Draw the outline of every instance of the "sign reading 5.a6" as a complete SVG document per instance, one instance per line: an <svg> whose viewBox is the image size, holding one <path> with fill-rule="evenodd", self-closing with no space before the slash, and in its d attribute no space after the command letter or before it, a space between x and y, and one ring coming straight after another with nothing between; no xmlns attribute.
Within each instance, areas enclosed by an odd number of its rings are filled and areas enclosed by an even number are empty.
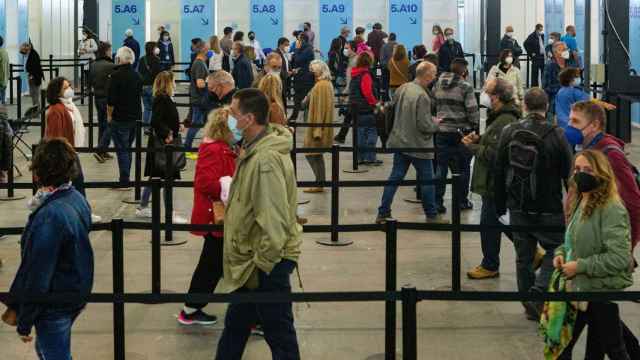
<svg viewBox="0 0 640 360"><path fill-rule="evenodd" d="M135 5L115 5L114 8L114 12L118 14L121 13L129 13L133 14L137 13L137 6Z"/></svg>
<svg viewBox="0 0 640 360"><path fill-rule="evenodd" d="M345 12L345 8L344 4L335 5L337 4L335 4L331 5L326 4L322 5L322 12L325 13L343 13Z"/></svg>
<svg viewBox="0 0 640 360"><path fill-rule="evenodd" d="M275 13L276 11L276 6L274 5L254 5L252 11L254 13Z"/></svg>
<svg viewBox="0 0 640 360"><path fill-rule="evenodd" d="M183 9L183 11L185 14L194 13L203 13L204 11L205 5L192 5L194 6L185 5Z"/></svg>
<svg viewBox="0 0 640 360"><path fill-rule="evenodd" d="M417 13L418 11L418 5L416 4L399 4L401 5L396 4L392 4L391 7L391 12L394 13Z"/></svg>

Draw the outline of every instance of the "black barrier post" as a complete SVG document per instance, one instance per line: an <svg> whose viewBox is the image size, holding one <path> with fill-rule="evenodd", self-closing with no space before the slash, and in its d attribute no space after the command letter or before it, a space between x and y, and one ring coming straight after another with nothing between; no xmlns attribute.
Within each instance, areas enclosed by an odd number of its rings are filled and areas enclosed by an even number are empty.
<svg viewBox="0 0 640 360"><path fill-rule="evenodd" d="M159 179L153 179L151 184L152 192L152 202L151 206L152 210L152 288L152 294L159 294L161 291L161 249L160 251L161 233L160 226L161 222L160 193L161 183Z"/></svg>
<svg viewBox="0 0 640 360"><path fill-rule="evenodd" d="M332 246L345 246L350 245L354 242L351 240L341 240L339 237L339 231L336 229L339 224L339 196L340 190L339 186L340 160L340 145L332 145L331 158L332 163L331 182L331 236L329 240L322 239L315 242L321 245Z"/></svg>
<svg viewBox="0 0 640 360"><path fill-rule="evenodd" d="M461 291L461 234L460 227L461 219L460 196L462 186L460 174L453 174L452 177L453 182L452 187L452 224L454 228L452 232L452 291L457 292Z"/></svg>
<svg viewBox="0 0 640 360"><path fill-rule="evenodd" d="M112 238L112 260L113 282L113 294L116 296L124 294L124 260L123 251L124 227L122 219L114 219L111 224ZM114 302L113 320L114 326L114 358L118 360L125 360L125 324L124 303L120 302Z"/></svg>
<svg viewBox="0 0 640 360"><path fill-rule="evenodd" d="M52 80L53 78L53 54L50 54L49 57L49 80Z"/></svg>
<svg viewBox="0 0 640 360"><path fill-rule="evenodd" d="M9 102L12 106L14 102L13 89L13 78L14 80L13 73L13 64L9 64Z"/></svg>
<svg viewBox="0 0 640 360"><path fill-rule="evenodd" d="M42 140L45 136L46 124L46 112L44 111L46 107L46 90L41 90L40 97L40 105L41 109L40 116L40 124L41 138Z"/></svg>
<svg viewBox="0 0 640 360"><path fill-rule="evenodd" d="M526 62L527 66L526 71L526 80L527 78L526 84L527 88L529 88L531 83L531 62L528 60L531 58L527 57L527 61Z"/></svg>
<svg viewBox="0 0 640 360"><path fill-rule="evenodd" d="M395 292L397 287L397 220L389 220L386 224L386 281L386 292ZM396 358L396 301L385 301L385 359L392 360Z"/></svg>
<svg viewBox="0 0 640 360"><path fill-rule="evenodd" d="M173 224L173 205L174 175L176 172L174 155L177 151L181 151L183 149L177 149L174 145L170 144L165 146L164 150L166 158L166 165L164 181L165 211L165 239L161 244L165 246L173 246L185 244L187 240L175 241L173 239L173 229L171 228Z"/></svg>
<svg viewBox="0 0 640 360"><path fill-rule="evenodd" d="M94 126L94 103L93 92L91 91L89 92L88 111L88 116L89 120L88 124L89 132L89 147L92 151L94 148L94 136L93 132Z"/></svg>
<svg viewBox="0 0 640 360"><path fill-rule="evenodd" d="M12 201L24 199L26 197L23 195L15 196L14 181L14 148L15 147L11 146L11 150L9 154L9 161L7 173L7 186L8 184L7 193L7 197L0 197L0 201Z"/></svg>
<svg viewBox="0 0 640 360"><path fill-rule="evenodd" d="M134 154L134 177L135 181L134 188L134 199L123 200L124 203L131 204L139 204L141 197L141 187L140 183L142 180L142 161L141 157L142 145L141 146L142 138L141 121L136 121L135 130L135 146L133 150Z"/></svg>
<svg viewBox="0 0 640 360"><path fill-rule="evenodd" d="M418 294L416 288L408 288L402 287L402 307L403 311L402 315L403 329L403 360L417 360L417 296Z"/></svg>
<svg viewBox="0 0 640 360"><path fill-rule="evenodd" d="M358 121L359 116L357 113L357 109L355 106L351 106L350 111L352 122L352 169L343 170L347 173L365 173L369 171L367 170L358 168L358 155L360 151L358 141L358 137L359 119Z"/></svg>
<svg viewBox="0 0 640 360"><path fill-rule="evenodd" d="M294 174L297 179L297 140L296 136L297 131L296 122L297 121L293 120L289 122L289 125L294 129L293 136L293 144L291 153L291 157L294 169Z"/></svg>
<svg viewBox="0 0 640 360"><path fill-rule="evenodd" d="M23 92L22 85L22 80L19 76L17 82L17 96L16 100L17 106L17 116L19 120L22 120L23 116L22 111L22 90Z"/></svg>
<svg viewBox="0 0 640 360"><path fill-rule="evenodd" d="M84 105L85 103L85 99L84 101L85 95L85 75L84 66L85 65L81 64L80 73L80 89L81 97L80 102L81 100L81 105ZM76 71L76 68L74 68L74 71Z"/></svg>

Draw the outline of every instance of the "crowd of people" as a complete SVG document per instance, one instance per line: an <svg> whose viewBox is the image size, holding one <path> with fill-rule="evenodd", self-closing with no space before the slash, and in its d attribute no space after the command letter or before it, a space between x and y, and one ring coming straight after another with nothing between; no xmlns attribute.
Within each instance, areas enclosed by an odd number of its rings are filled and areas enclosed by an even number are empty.
<svg viewBox="0 0 640 360"><path fill-rule="evenodd" d="M138 120L145 125L149 149L162 149L165 145L185 146L186 158L195 161L193 208L190 220L173 213L173 223L224 224L223 232L193 231L205 241L187 292L291 292L290 277L300 257L301 228L297 210L296 176L290 155L295 131L288 121L297 121L303 111L303 122L320 126L304 129L304 147L325 148L344 142L351 123L357 123L358 163L364 166L382 166L374 150L380 141L394 153L391 171L375 220L379 225L392 219L391 207L399 184L413 165L419 182L416 192L428 224L446 224L445 183L431 181L447 178L449 171L460 175L456 196L460 211L472 210L470 192L481 196L480 224L490 226L480 232L483 261L466 274L474 281L499 277L501 232L494 225L564 228L564 232L513 231L505 234L515 247L517 286L520 293L556 291L577 292L619 290L632 286L633 250L640 239L640 191L637 172L625 154L623 141L605 133L607 103L591 98L580 85L581 73L574 26L562 37L551 34L554 42L547 44L540 24L523 45L533 65L533 88L526 90L519 67L523 50L508 25L497 64L490 69L478 102L463 49L452 28L433 27L432 45L416 44L411 51L376 23L365 40L365 28L343 28L331 44L326 62L318 58L310 22L303 29L264 48L254 33L225 28L223 38L192 39L189 70L189 115L182 122L176 101L175 59L170 33L160 27L158 41L144 43L144 57L131 29L113 57L113 47L85 32L80 55L91 60L90 83L94 90L99 127L97 161L103 163L113 158L106 149L113 140L119 171L119 190L130 188L131 151ZM84 146L85 131L69 80L59 77L48 82L45 138L37 148L31 166L39 190L29 204L32 211L22 240L22 262L10 291L14 294L40 295L58 292L90 293L93 282L93 256L88 236L90 224L101 219L91 211L84 192L82 166L74 148ZM567 360L584 326L589 325L587 352L615 359L639 359L640 344L619 316L618 306L612 302L568 303L523 302L526 318L541 322L547 353ZM223 330L217 349L216 359L240 359L252 331L262 331L275 359L300 359L291 303L229 305ZM71 326L86 304L80 303L54 307L10 300L4 319L15 324L22 341L30 342L32 327L36 327L36 350L41 358L69 358ZM158 153L146 154L145 177L180 179L180 159L168 169ZM186 303L177 318L182 325L212 325L218 317L203 311L206 303ZM42 75L28 64L39 62L37 53L27 43L20 50L31 59L27 62L31 92L40 87ZM320 152L305 156L319 185L326 180L325 160ZM151 219L150 188L144 188L136 216ZM343 126L335 137L332 126L336 119L336 105L345 103ZM486 127L481 133L481 106L488 109ZM305 189L308 194L323 193L322 186ZM293 98L293 110L287 120L287 100ZM65 324L61 331L51 332L53 324ZM194 148L200 131L203 139Z"/></svg>

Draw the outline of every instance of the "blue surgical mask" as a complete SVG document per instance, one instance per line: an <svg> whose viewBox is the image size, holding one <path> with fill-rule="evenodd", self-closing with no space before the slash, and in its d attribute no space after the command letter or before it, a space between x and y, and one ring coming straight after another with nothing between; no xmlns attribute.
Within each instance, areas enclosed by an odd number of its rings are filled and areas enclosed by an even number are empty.
<svg viewBox="0 0 640 360"><path fill-rule="evenodd" d="M207 53L207 58L212 58L214 56L214 52L211 50L210 49Z"/></svg>
<svg viewBox="0 0 640 360"><path fill-rule="evenodd" d="M578 78L574 79L573 85L576 87L578 87L582 86L582 80L581 78Z"/></svg>
<svg viewBox="0 0 640 360"><path fill-rule="evenodd" d="M228 118L228 126L232 133L235 141L237 143L241 141L243 137L243 130L239 129L237 126L237 119L231 115L229 115Z"/></svg>
<svg viewBox="0 0 640 360"><path fill-rule="evenodd" d="M574 147L578 145L582 145L584 141L584 137L581 130L570 125L566 128L565 135L568 142Z"/></svg>

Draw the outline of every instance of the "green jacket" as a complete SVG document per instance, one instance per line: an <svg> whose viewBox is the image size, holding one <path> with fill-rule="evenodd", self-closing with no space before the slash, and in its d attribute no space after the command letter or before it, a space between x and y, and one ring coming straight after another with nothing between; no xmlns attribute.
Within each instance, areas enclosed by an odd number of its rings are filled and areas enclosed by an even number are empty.
<svg viewBox="0 0 640 360"><path fill-rule="evenodd" d="M9 75L10 77L9 70L9 66L10 62L8 54L6 48L0 48L0 88L6 88L8 83Z"/></svg>
<svg viewBox="0 0 640 360"><path fill-rule="evenodd" d="M293 165L290 155L293 138L289 130L277 125L269 125L264 136L246 150L246 153L238 158L236 172L230 189L229 202L225 212L223 268L224 276L220 291L224 293L232 292L244 286L257 269L269 274L283 258L297 262L300 253L301 237L301 228L297 222L297 184Z"/></svg>
<svg viewBox="0 0 640 360"><path fill-rule="evenodd" d="M629 217L625 207L619 202L612 202L603 207L595 210L590 218L585 221L581 219L581 210L577 210L575 221L572 227L568 229L573 251L573 260L578 259L577 274L574 280L575 290L580 292L618 290L626 288L632 285L631 265L632 261ZM556 250L555 255L566 257L566 249L564 244Z"/></svg>
<svg viewBox="0 0 640 360"><path fill-rule="evenodd" d="M500 136L504 127L519 120L522 114L517 105L511 103L503 105L499 110L490 112L487 121L487 127L478 144L473 144L469 146L470 151L474 154L475 160L471 184L471 191L484 197L494 198L494 193L493 176L490 175L495 164L498 148Z"/></svg>

